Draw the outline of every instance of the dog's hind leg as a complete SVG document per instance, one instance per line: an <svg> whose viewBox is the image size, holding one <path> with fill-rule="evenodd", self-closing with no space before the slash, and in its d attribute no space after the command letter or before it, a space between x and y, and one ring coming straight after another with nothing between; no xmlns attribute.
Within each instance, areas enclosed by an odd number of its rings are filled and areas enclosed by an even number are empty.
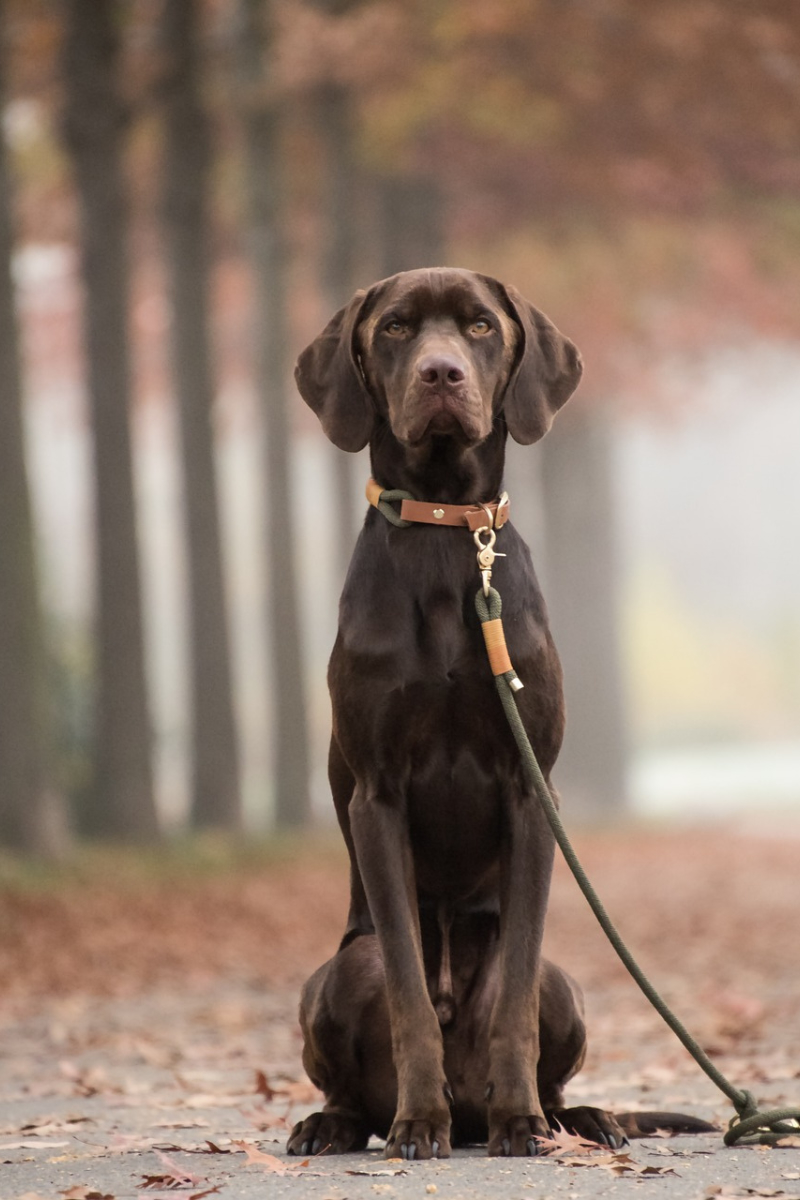
<svg viewBox="0 0 800 1200"><path fill-rule="evenodd" d="M294 1126L287 1145L288 1153L302 1155L364 1150L371 1133L385 1136L391 1123L397 1100L396 1076L392 1060L391 1039L383 966L375 935L356 938L319 969L307 982L301 996L300 1021L304 1038L303 1063L312 1082L325 1094L325 1106Z"/></svg>
<svg viewBox="0 0 800 1200"><path fill-rule="evenodd" d="M540 1098L548 1124L553 1128L560 1126L568 1132L616 1148L626 1142L625 1132L613 1114L593 1106L566 1107L564 1103L564 1086L582 1067L586 1053L586 1035L583 1014L583 1001L580 988L568 974L553 963L543 960L540 994L540 1055L537 1074Z"/></svg>
<svg viewBox="0 0 800 1200"><path fill-rule="evenodd" d="M340 945L340 949L361 935L374 932L373 925L356 857L352 834L350 827L349 808L355 785L354 777L343 756L335 736L330 741L328 764L328 774L337 817L350 859L350 903L346 929Z"/></svg>

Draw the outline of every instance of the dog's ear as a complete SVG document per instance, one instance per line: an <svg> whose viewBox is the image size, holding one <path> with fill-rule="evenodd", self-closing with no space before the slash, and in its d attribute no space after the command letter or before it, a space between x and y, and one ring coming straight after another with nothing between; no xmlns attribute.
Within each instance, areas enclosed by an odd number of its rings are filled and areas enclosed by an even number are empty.
<svg viewBox="0 0 800 1200"><path fill-rule="evenodd" d="M520 338L505 395L504 408L508 429L515 441L521 444L530 444L542 438L549 428L558 410L567 402L579 383L584 367L578 348L558 330L549 319L526 300L511 286L499 285L507 303L509 314L518 326Z"/></svg>
<svg viewBox="0 0 800 1200"><path fill-rule="evenodd" d="M374 409L357 356L355 337L368 294L359 290L346 307L337 312L318 336L299 356L295 370L295 380L301 396L318 417L327 436L340 449L353 452L361 450L369 440L374 420Z"/></svg>

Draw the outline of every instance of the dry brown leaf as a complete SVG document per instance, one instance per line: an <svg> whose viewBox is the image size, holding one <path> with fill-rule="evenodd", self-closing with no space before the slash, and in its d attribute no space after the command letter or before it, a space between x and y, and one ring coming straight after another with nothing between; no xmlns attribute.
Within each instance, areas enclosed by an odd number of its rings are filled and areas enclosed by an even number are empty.
<svg viewBox="0 0 800 1200"><path fill-rule="evenodd" d="M68 1060L62 1060L59 1064L60 1073L71 1082L77 1095L86 1098L96 1095L102 1092L119 1092L121 1088L110 1086L103 1071L97 1068L82 1070L74 1063Z"/></svg>
<svg viewBox="0 0 800 1200"><path fill-rule="evenodd" d="M346 1170L345 1174L356 1176L395 1176L404 1175L408 1173L407 1169L403 1168L386 1168L373 1171L352 1169Z"/></svg>
<svg viewBox="0 0 800 1200"><path fill-rule="evenodd" d="M187 1171L161 1151L155 1148L154 1152L166 1169L163 1173L143 1176L144 1183L138 1184L140 1188L164 1187L171 1190L192 1187L207 1182L206 1178Z"/></svg>
<svg viewBox="0 0 800 1200"><path fill-rule="evenodd" d="M723 1185L713 1185L706 1188L703 1194L706 1197L718 1197L722 1200L745 1200L749 1197L758 1197L771 1198L780 1197L784 1200L800 1200L798 1196L794 1194L790 1195L779 1189L760 1187L751 1188L747 1187L740 1187L735 1184L725 1184Z"/></svg>
<svg viewBox="0 0 800 1200"><path fill-rule="evenodd" d="M244 1152L247 1157L246 1165L257 1165L277 1174L285 1174L308 1166L310 1160L306 1159L299 1163L289 1164L274 1155L263 1152L254 1145L244 1141L232 1139L232 1144Z"/></svg>
<svg viewBox="0 0 800 1200"><path fill-rule="evenodd" d="M207 1128L210 1126L210 1122L202 1118L188 1118L174 1120L164 1120L152 1122L150 1126L152 1128L174 1129Z"/></svg>
<svg viewBox="0 0 800 1200"><path fill-rule="evenodd" d="M198 1108L202 1109L209 1108L236 1107L238 1102L238 1097L230 1095L226 1095L206 1093L197 1093L190 1096L183 1101L183 1107L190 1108Z"/></svg>
<svg viewBox="0 0 800 1200"><path fill-rule="evenodd" d="M39 1140L20 1140L22 1141L11 1142L0 1145L0 1153L11 1150L25 1149L62 1148L70 1145L71 1143L67 1141Z"/></svg>
<svg viewBox="0 0 800 1200"><path fill-rule="evenodd" d="M85 1185L76 1185L66 1190L62 1190L59 1194L67 1200L115 1200L114 1194L104 1194L95 1189L89 1187Z"/></svg>
<svg viewBox="0 0 800 1200"><path fill-rule="evenodd" d="M600 1155L588 1153L584 1150L577 1155L556 1154L551 1156L556 1158L559 1165L571 1167L597 1167L606 1170L616 1176L631 1174L635 1176L677 1174L671 1166L658 1167L652 1166L644 1166L636 1162L629 1153L625 1152L610 1153L606 1152Z"/></svg>
<svg viewBox="0 0 800 1200"><path fill-rule="evenodd" d="M18 1132L29 1136L42 1137L60 1133L73 1132L76 1126L92 1122L92 1118L85 1116L72 1116L61 1119L55 1116L41 1118L25 1123L17 1129L12 1128L0 1131L4 1135L11 1133Z"/></svg>
<svg viewBox="0 0 800 1200"><path fill-rule="evenodd" d="M278 1094L286 1094L271 1086L265 1073L263 1070L257 1069L255 1073L255 1092L269 1102L273 1100Z"/></svg>
<svg viewBox="0 0 800 1200"><path fill-rule="evenodd" d="M603 1151L608 1148L599 1143L568 1132L558 1126L552 1133L552 1138L537 1138L541 1150L546 1156L557 1157L568 1155L590 1155L598 1151Z"/></svg>

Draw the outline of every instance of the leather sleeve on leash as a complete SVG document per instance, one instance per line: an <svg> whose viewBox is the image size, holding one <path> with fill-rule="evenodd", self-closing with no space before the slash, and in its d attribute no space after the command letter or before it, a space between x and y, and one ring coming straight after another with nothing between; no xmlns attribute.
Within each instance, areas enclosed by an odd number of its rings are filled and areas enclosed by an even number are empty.
<svg viewBox="0 0 800 1200"><path fill-rule="evenodd" d="M485 641L491 669L494 676L502 675L511 670L512 666L507 648L501 618L484 621L481 626Z"/></svg>

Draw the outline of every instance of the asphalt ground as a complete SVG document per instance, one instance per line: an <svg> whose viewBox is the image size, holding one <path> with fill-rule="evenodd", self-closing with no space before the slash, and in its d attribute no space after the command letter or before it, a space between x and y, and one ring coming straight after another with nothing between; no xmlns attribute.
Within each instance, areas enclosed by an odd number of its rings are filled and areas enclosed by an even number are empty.
<svg viewBox="0 0 800 1200"><path fill-rule="evenodd" d="M127 881L119 912L142 911L121 936L107 879L101 906L93 881L69 881L62 887L6 889L0 924L0 1200L41 1200L220 1195L225 1198L295 1195L341 1200L365 1197L595 1197L644 1188L650 1196L800 1196L800 1147L726 1149L720 1135L641 1139L619 1154L567 1144L535 1160L488 1159L480 1147L456 1151L447 1162L411 1163L384 1160L378 1141L362 1154L301 1160L283 1154L288 1128L319 1103L302 1071L296 1009L299 978L318 963L321 944L333 947L344 900L338 861L309 856L192 882L175 902L173 923L163 897L178 884L157 883L163 921L153 923L151 879ZM800 1102L800 995L797 844L703 831L665 836L631 831L583 838L582 850L612 911L654 977L731 1079L770 1106ZM639 1108L687 1111L724 1125L732 1111L640 997L596 933L568 877L558 869L547 947L586 987L591 1049L585 1070L569 1087L569 1102L598 1104L619 1111ZM304 943L293 924L292 954L282 954L281 895L317 922ZM184 908L224 940L225 916L235 924L225 954L189 924L178 938ZM249 912L241 899L249 886L260 899Z"/></svg>

